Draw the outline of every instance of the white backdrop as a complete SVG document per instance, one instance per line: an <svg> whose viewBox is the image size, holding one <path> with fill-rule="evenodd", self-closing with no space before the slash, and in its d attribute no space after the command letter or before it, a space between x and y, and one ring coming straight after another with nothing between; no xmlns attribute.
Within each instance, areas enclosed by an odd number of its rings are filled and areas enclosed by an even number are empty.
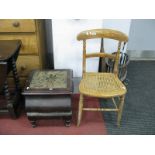
<svg viewBox="0 0 155 155"><path fill-rule="evenodd" d="M80 20L76 19L72 20L71 19L69 20L52 20L53 34L54 57L54 61L55 69L63 69L67 68L69 69L73 69L74 76L78 77L81 76L82 72L82 42L76 40L76 37L78 33L84 30L98 28L111 28L116 29L122 31L128 35L129 33L130 24L131 20L102 20L88 20L84 19ZM98 70L98 59L96 58L92 58L94 59L90 61L88 58L87 65L87 70L96 71ZM92 42L90 43L87 49L91 52L95 50L96 52L99 51L100 47L100 40L96 40L95 42L90 41L87 43ZM116 44L114 41L113 44L110 40L106 40L105 43L105 49L109 51L110 52L114 52L116 48Z"/></svg>

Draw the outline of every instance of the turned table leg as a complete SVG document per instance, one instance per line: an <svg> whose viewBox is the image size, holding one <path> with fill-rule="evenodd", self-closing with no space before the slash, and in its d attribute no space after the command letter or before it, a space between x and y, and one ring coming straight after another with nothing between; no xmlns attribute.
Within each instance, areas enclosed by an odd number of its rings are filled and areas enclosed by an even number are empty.
<svg viewBox="0 0 155 155"><path fill-rule="evenodd" d="M12 62L12 70L15 83L16 87L16 91L19 92L20 90L20 84L19 77L17 72L16 63L13 57Z"/></svg>
<svg viewBox="0 0 155 155"><path fill-rule="evenodd" d="M9 94L7 79L4 84L4 93L7 103L7 108L12 118L16 118L16 116L13 105L13 101L11 101L10 92Z"/></svg>

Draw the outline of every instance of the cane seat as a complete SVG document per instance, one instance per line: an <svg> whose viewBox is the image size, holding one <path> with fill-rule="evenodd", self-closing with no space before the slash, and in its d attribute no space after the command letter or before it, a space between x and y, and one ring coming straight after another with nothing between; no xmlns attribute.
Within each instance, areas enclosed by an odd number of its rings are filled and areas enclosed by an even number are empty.
<svg viewBox="0 0 155 155"><path fill-rule="evenodd" d="M118 77L111 73L85 73L83 76L83 78L80 83L79 87L79 91L83 94L89 96L97 97L102 98L109 98L124 95L126 92L127 91L125 86L124 85L118 78Z"/></svg>

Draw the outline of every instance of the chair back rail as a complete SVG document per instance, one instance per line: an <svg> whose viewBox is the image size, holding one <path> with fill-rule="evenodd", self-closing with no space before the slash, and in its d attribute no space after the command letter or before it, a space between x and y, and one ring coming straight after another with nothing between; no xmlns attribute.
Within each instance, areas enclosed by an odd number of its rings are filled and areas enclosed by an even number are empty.
<svg viewBox="0 0 155 155"><path fill-rule="evenodd" d="M82 32L78 34L77 39L78 40L80 41L81 40L93 39L98 38L107 38L117 40L123 42L127 42L128 40L128 39L127 35L122 32L116 30L108 29L93 29L89 30L83 31Z"/></svg>

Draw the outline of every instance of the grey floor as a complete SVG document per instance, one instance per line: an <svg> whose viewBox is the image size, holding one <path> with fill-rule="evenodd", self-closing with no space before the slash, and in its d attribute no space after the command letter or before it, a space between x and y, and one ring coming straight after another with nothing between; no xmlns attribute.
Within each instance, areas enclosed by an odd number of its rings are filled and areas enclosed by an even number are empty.
<svg viewBox="0 0 155 155"><path fill-rule="evenodd" d="M104 112L103 115L106 125L108 132L108 134L112 134L116 135L117 134L121 135L125 134L126 135L130 134L134 135L155 134L155 61L131 61L128 67L128 73L127 78L129 79L128 86L127 85L128 92L126 96L124 108L122 118L122 123L120 128L117 128L116 123L116 114L112 112L108 113ZM108 101L102 100L101 102L101 106L109 106L110 102Z"/></svg>
<svg viewBox="0 0 155 155"><path fill-rule="evenodd" d="M117 116L114 112L103 112L103 118L106 124L107 130L110 135L142 135L150 135L155 134L155 61L132 61L128 66L128 72L127 79L129 79L128 85L127 87L128 91L126 96L124 108L122 118L121 127L117 128L116 124L116 120ZM74 93L78 93L78 86L80 79L81 78L74 78ZM103 100L101 100L101 106L104 107L111 107L112 105L111 101Z"/></svg>

